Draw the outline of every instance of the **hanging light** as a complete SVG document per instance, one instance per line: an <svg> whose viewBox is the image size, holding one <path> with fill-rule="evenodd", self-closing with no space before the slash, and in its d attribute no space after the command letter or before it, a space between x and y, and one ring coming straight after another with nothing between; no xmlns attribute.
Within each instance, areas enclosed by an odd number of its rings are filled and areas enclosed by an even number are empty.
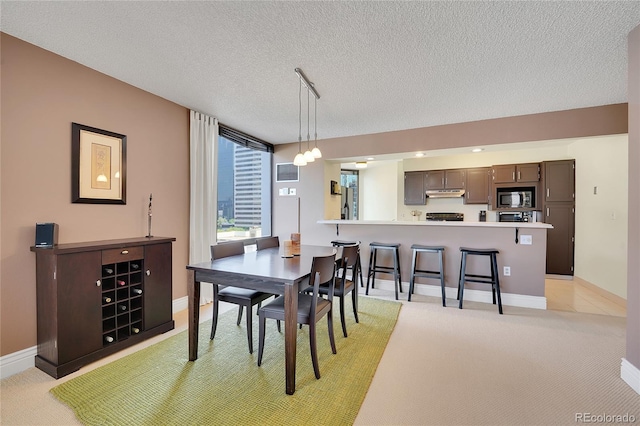
<svg viewBox="0 0 640 426"><path fill-rule="evenodd" d="M315 159L316 158L321 158L322 156L321 152L317 146L317 100L314 96L314 136L315 146L312 151L311 151Z"/></svg>
<svg viewBox="0 0 640 426"><path fill-rule="evenodd" d="M315 160L315 158L310 149L310 134L309 129L310 125L309 114L310 109L309 107L310 91L308 87L307 89L307 95L308 93L307 100L307 149L304 154L304 158L307 163L316 161Z"/></svg>
<svg viewBox="0 0 640 426"><path fill-rule="evenodd" d="M301 90L302 80L300 80L299 85L299 135L298 139L299 145L299 153L295 156L293 164L297 166L305 166L307 163L301 150L301 138L302 140L301 133Z"/></svg>
<svg viewBox="0 0 640 426"><path fill-rule="evenodd" d="M315 139L315 147L311 151L310 146L310 94L313 94L314 98L314 111L315 119L317 119L317 115L315 111L316 103L320 96L312 84L306 77L300 68L295 68L294 70L298 76L300 81L299 98L299 136L298 140L299 144L299 151L294 160L294 165L303 166L310 162L316 161L314 159L323 157L320 151L317 147L317 126L314 120ZM307 112L307 148L306 153L302 154L301 143L302 138L301 133L301 85L304 84L307 88L308 93Z"/></svg>

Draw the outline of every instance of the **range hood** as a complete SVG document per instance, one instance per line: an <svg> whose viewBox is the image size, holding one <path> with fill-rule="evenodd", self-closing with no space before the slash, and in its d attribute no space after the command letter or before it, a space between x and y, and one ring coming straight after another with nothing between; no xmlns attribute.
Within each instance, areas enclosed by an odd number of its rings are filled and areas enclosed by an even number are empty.
<svg viewBox="0 0 640 426"><path fill-rule="evenodd" d="M445 189L441 190L427 190L425 195L429 198L458 198L463 196L466 190L463 189Z"/></svg>

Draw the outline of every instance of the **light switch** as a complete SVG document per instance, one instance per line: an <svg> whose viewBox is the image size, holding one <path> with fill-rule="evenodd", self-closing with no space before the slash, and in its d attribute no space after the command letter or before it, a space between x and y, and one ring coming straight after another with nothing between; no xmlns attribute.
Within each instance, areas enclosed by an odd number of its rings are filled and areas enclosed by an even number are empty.
<svg viewBox="0 0 640 426"><path fill-rule="evenodd" d="M282 196L288 195L289 191L289 188L280 188L279 191L279 195Z"/></svg>

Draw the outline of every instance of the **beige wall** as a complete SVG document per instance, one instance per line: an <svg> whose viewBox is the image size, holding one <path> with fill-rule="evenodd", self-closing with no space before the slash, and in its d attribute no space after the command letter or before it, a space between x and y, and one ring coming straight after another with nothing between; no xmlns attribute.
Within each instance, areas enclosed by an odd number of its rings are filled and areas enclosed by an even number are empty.
<svg viewBox="0 0 640 426"><path fill-rule="evenodd" d="M359 199L361 207L360 215L360 219L367 220L395 220L397 215L396 203L392 200L397 200L398 196L397 174L400 163L396 161L383 162L373 163L365 169L361 169L359 173L360 195Z"/></svg>
<svg viewBox="0 0 640 426"><path fill-rule="evenodd" d="M612 293L623 298L627 298L627 263L628 205L627 198L628 176L628 135L582 139L570 145L567 150L576 163L576 194L575 203L576 207L575 224L576 235L575 252L575 275Z"/></svg>
<svg viewBox="0 0 640 426"><path fill-rule="evenodd" d="M189 156L189 117L187 109L76 63L7 35L1 34L2 59L1 88L1 252L2 258L0 278L1 350L2 356L36 345L36 310L35 255L28 250L34 243L36 222L51 221L59 224L59 243L143 236L147 233L147 209L149 193L153 193L153 235L178 238L173 247L173 299L186 296L186 266L188 257ZM71 126L73 122L127 135L127 205L71 204Z"/></svg>
<svg viewBox="0 0 640 426"><path fill-rule="evenodd" d="M629 109L628 113L629 121L629 219L628 244L627 325L627 338L626 359L640 370L640 219L640 84L640 25L630 33L628 41L629 56L628 85Z"/></svg>

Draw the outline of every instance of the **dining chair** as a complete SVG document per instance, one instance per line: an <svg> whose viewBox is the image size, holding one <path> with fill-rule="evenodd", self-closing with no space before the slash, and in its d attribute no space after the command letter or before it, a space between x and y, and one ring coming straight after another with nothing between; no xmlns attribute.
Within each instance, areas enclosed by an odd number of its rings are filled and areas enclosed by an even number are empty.
<svg viewBox="0 0 640 426"><path fill-rule="evenodd" d="M272 296L272 294L249 289L231 286L227 286L221 289L217 283L213 283L214 297L212 325L210 339L214 339L216 331L217 325L219 306L220 301L239 305L237 324L239 327L242 319L243 308L247 308L246 322L247 326L247 333L249 352L253 354L252 325L252 306L259 305L263 301ZM211 256L212 260L220 259L225 257L244 254L244 244L241 240L217 244L211 246Z"/></svg>
<svg viewBox="0 0 640 426"><path fill-rule="evenodd" d="M332 315L332 304L335 275L335 255L313 257L310 278L310 282L313 287L312 295L302 292L298 293L298 300L297 323L309 325L310 349L315 377L320 380L320 374L317 355L316 324L323 316L327 315L329 337L333 354L337 353L334 339ZM264 349L266 318L284 321L285 313L284 297L280 296L259 309L259 337L258 366L262 365L262 360ZM319 288L322 283L329 288L327 300L319 296Z"/></svg>
<svg viewBox="0 0 640 426"><path fill-rule="evenodd" d="M279 237L277 236L271 236L273 237L268 237L257 239L256 242L257 250L261 250L263 249L275 247L279 247Z"/></svg>
<svg viewBox="0 0 640 426"><path fill-rule="evenodd" d="M344 337L347 337L347 333L345 317L345 298L350 292L352 296L352 306L355 322L359 323L357 310L358 306L357 276L354 271L357 271L359 250L359 245L352 245L350 246L343 246L342 257L338 262L336 278L334 288L334 296L339 297L339 303L341 322ZM324 285L319 286L319 294L327 295L330 289ZM350 278L346 276L349 269L353 272Z"/></svg>

